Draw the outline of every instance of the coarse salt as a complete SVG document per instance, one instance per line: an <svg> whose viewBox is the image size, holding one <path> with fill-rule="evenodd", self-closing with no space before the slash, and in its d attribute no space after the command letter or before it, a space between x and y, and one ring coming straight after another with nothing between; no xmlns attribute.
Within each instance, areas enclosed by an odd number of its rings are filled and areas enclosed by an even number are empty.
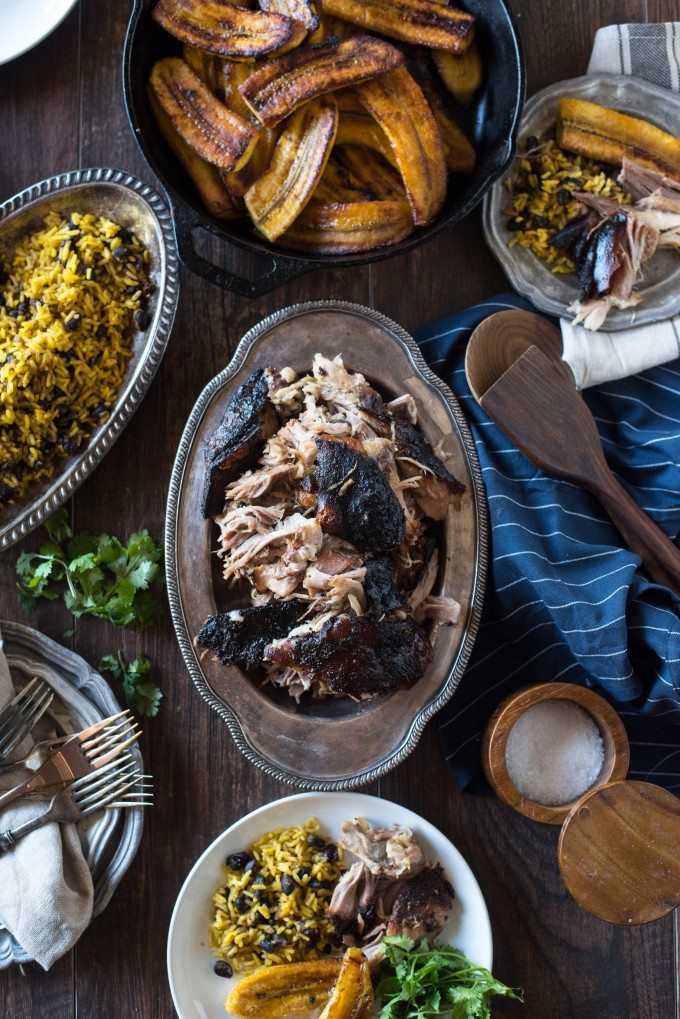
<svg viewBox="0 0 680 1019"><path fill-rule="evenodd" d="M590 714L574 702L562 699L554 699L540 702L527 709L518 719L510 731L506 747L506 766L513 784L526 798L547 806L558 806L582 796L596 781L601 771L604 759L604 745L599 729Z"/></svg>

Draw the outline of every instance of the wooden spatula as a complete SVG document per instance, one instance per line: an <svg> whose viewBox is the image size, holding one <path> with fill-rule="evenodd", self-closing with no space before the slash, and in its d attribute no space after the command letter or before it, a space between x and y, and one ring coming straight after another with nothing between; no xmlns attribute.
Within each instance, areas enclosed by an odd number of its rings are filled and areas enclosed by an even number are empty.
<svg viewBox="0 0 680 1019"><path fill-rule="evenodd" d="M567 373L535 346L530 346L487 390L475 392L480 405L527 457L548 473L575 482L598 498L632 550L639 555L652 579L680 593L680 551L647 515L616 479L607 465L594 419Z"/></svg>

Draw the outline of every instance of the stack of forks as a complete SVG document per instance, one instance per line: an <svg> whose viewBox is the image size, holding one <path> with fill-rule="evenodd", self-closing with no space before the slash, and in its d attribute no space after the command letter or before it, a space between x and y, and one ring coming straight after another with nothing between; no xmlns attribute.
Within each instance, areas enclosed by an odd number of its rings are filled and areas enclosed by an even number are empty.
<svg viewBox="0 0 680 1019"><path fill-rule="evenodd" d="M142 733L129 711L121 711L74 735L41 741L20 761L5 762L7 758L31 731L52 702L54 693L44 681L36 678L26 685L0 713L0 778L20 768L32 770L29 777L0 795L0 809L22 797L50 798L47 810L10 831L0 832L0 851L11 849L19 838L49 822L74 823L102 809L141 807L152 805L152 788L149 776L143 774L129 749Z"/></svg>

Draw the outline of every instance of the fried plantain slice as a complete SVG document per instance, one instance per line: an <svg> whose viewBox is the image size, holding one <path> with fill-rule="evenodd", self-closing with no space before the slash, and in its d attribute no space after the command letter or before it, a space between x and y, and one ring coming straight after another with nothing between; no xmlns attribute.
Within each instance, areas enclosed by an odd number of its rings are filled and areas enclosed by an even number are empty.
<svg viewBox="0 0 680 1019"><path fill-rule="evenodd" d="M318 95L373 78L404 63L403 54L395 47L385 41L367 36L351 36L302 47L285 55L268 61L264 66L254 71L238 89L257 118L267 126L274 126L304 102Z"/></svg>
<svg viewBox="0 0 680 1019"><path fill-rule="evenodd" d="M372 1014L374 1003L374 994L367 960L359 948L348 948L344 955L339 976L327 1004L320 1014L319 1019L361 1019Z"/></svg>
<svg viewBox="0 0 680 1019"><path fill-rule="evenodd" d="M320 0L322 12L359 25L365 30L376 31L406 43L460 52L466 51L474 39L475 21L473 16L438 0Z"/></svg>
<svg viewBox="0 0 680 1019"><path fill-rule="evenodd" d="M287 1016L300 1014L325 1004L337 980L342 967L342 960L335 958L326 958L317 960L262 967L242 978L232 990L225 1003L225 1009L233 1015L245 1019L282 1019Z"/></svg>
<svg viewBox="0 0 680 1019"><path fill-rule="evenodd" d="M356 86L356 94L362 104L372 115L384 131L393 150L397 166L401 174L416 225L425 225L434 219L442 207L446 197L447 173L444 145L433 114L420 88L405 67L400 67L374 80Z"/></svg>
<svg viewBox="0 0 680 1019"><path fill-rule="evenodd" d="M308 32L313 32L318 28L320 19L314 10L310 0L260 0L260 8L267 13L277 13L302 23Z"/></svg>
<svg viewBox="0 0 680 1019"><path fill-rule="evenodd" d="M239 219L243 214L235 203L217 168L205 160L186 143L175 129L165 110L156 101L155 96L151 93L151 104L156 121L165 139L191 178L207 211L217 218L227 220Z"/></svg>
<svg viewBox="0 0 680 1019"><path fill-rule="evenodd" d="M330 157L313 195L314 200L327 204L368 201L376 200L378 196L373 189L363 184L336 155L338 151L337 146Z"/></svg>
<svg viewBox="0 0 680 1019"><path fill-rule="evenodd" d="M432 55L433 59L443 83L456 100L465 106L469 105L475 93L481 86L483 78L483 67L480 53L475 41L464 53L455 53L445 50L433 50Z"/></svg>
<svg viewBox="0 0 680 1019"><path fill-rule="evenodd" d="M282 246L300 251L328 254L349 254L397 243L413 232L414 226L409 203L405 200L326 203L312 198L296 221L278 240Z"/></svg>
<svg viewBox="0 0 680 1019"><path fill-rule="evenodd" d="M223 67L224 61L215 56L188 44L184 44L182 53L183 59L210 91L214 95L220 100L223 96Z"/></svg>
<svg viewBox="0 0 680 1019"><path fill-rule="evenodd" d="M356 34L361 34L361 29L357 26L327 14L319 13L319 27L309 36L308 43L315 43L326 39L351 35Z"/></svg>
<svg viewBox="0 0 680 1019"><path fill-rule="evenodd" d="M221 178L231 196L234 206L245 214L247 210L243 199L246 192L268 169L270 165L277 139L276 133L269 129L262 129L251 158L241 169L227 173L223 172L220 173Z"/></svg>
<svg viewBox="0 0 680 1019"><path fill-rule="evenodd" d="M180 57L168 57L160 60L153 67L149 81L149 89L153 98L164 111L175 129L182 139L202 157L220 169L228 171L236 169L245 164L252 153L257 137L257 130L252 124L231 111L215 98L186 63Z"/></svg>
<svg viewBox="0 0 680 1019"><path fill-rule="evenodd" d="M378 153L391 164L397 166L393 150L383 130L352 93L343 91L338 93L336 97L340 114L336 139L336 145L354 145L370 149Z"/></svg>
<svg viewBox="0 0 680 1019"><path fill-rule="evenodd" d="M245 202L255 226L268 240L274 241L293 223L311 197L324 170L334 142L338 119L337 106L332 96L322 96L308 102L293 114L284 126L277 142L269 169L245 193Z"/></svg>
<svg viewBox="0 0 680 1019"><path fill-rule="evenodd" d="M302 24L280 14L249 10L223 0L159 0L152 13L153 18L172 35L193 46L219 56L237 58L252 58L276 51L282 52L286 49L298 45L307 34Z"/></svg>
<svg viewBox="0 0 680 1019"><path fill-rule="evenodd" d="M381 156L370 150L353 145L344 145L336 149L338 161L366 188L374 192L371 197L383 200L406 200L404 189L400 178L393 168L384 161Z"/></svg>
<svg viewBox="0 0 680 1019"><path fill-rule="evenodd" d="M447 168L449 172L472 173L476 162L476 154L474 148L453 118L444 97L432 71L432 66L429 60L416 58L412 66L413 74L421 88L433 114L441 135L444 148Z"/></svg>

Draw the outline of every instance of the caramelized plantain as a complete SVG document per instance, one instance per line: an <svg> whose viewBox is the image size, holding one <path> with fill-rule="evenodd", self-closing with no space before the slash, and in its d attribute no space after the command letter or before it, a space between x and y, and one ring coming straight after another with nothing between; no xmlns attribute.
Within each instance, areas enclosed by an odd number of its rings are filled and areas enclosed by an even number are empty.
<svg viewBox="0 0 680 1019"><path fill-rule="evenodd" d="M443 143L447 168L449 172L472 173L476 162L476 154L474 148L453 118L434 78L429 61L416 61L414 73L437 123Z"/></svg>
<svg viewBox="0 0 680 1019"><path fill-rule="evenodd" d="M185 44L182 52L184 60L215 97L221 99L223 95L223 82L222 78L224 61L213 55L189 45Z"/></svg>
<svg viewBox="0 0 680 1019"><path fill-rule="evenodd" d="M409 204L406 200L374 201L358 201L325 203L312 198L296 221L278 240L282 246L308 252L331 254L350 254L396 243L412 233L414 226Z"/></svg>
<svg viewBox="0 0 680 1019"><path fill-rule="evenodd" d="M302 23L308 32L313 32L318 28L320 19L314 10L310 0L260 0L260 8L264 11L270 13L277 13Z"/></svg>
<svg viewBox="0 0 680 1019"><path fill-rule="evenodd" d="M310 34L308 41L314 43L327 39L361 33L361 31L357 26L327 14L321 13L319 16L319 24L314 33Z"/></svg>
<svg viewBox="0 0 680 1019"><path fill-rule="evenodd" d="M361 1019L372 1014L374 1003L374 996L368 963L362 952L357 948L349 948L345 953L337 982L325 1007L320 1014L319 1019Z"/></svg>
<svg viewBox="0 0 680 1019"><path fill-rule="evenodd" d="M342 166L361 182L364 188L369 189L373 192L371 197L383 200L396 200L405 201L406 197L401 180L395 170L378 155L372 151L352 145L344 145L337 149L337 156Z"/></svg>
<svg viewBox="0 0 680 1019"><path fill-rule="evenodd" d="M281 52L300 44L307 31L301 23L279 14L260 11L252 11L223 0L159 0L151 15L167 31L184 42L218 56L237 58L252 58L276 51Z"/></svg>
<svg viewBox="0 0 680 1019"><path fill-rule="evenodd" d="M219 219L231 220L240 218L241 213L232 198L216 167L206 161L185 142L175 129L170 119L151 93L151 103L156 121L165 139L191 178L208 212Z"/></svg>
<svg viewBox="0 0 680 1019"><path fill-rule="evenodd" d="M320 0L322 12L359 25L365 30L374 31L407 43L457 52L462 52L470 46L474 37L475 21L474 16L436 0Z"/></svg>
<svg viewBox="0 0 680 1019"><path fill-rule="evenodd" d="M238 89L257 118L267 126L274 126L304 102L318 95L373 78L403 63L404 57L400 51L385 41L367 36L352 36L303 47L285 55L271 60L251 74Z"/></svg>
<svg viewBox="0 0 680 1019"><path fill-rule="evenodd" d="M325 1004L337 980L342 968L342 960L335 958L326 958L312 961L286 964L269 967L261 967L245 977L234 987L225 1003L226 1010L235 1016L245 1019L277 1019L305 1012Z"/></svg>
<svg viewBox="0 0 680 1019"><path fill-rule="evenodd" d="M336 139L336 145L354 145L370 149L378 153L393 165L397 165L393 150L383 130L361 104L353 93L344 91L337 94L338 109L340 114Z"/></svg>
<svg viewBox="0 0 680 1019"><path fill-rule="evenodd" d="M149 89L154 101L166 114L174 129L186 143L208 162L225 171L234 170L245 164L252 153L257 137L257 130L253 125L231 111L215 98L186 63L179 57L167 57L157 62L153 67L149 81Z"/></svg>
<svg viewBox="0 0 680 1019"><path fill-rule="evenodd" d="M334 142L338 117L336 104L332 96L322 96L307 103L293 114L284 126L277 142L269 169L245 193L245 202L255 226L268 240L274 241L293 223L311 197L323 173Z"/></svg>
<svg viewBox="0 0 680 1019"><path fill-rule="evenodd" d="M334 154L338 152L337 146L329 159L323 174L314 192L313 199L326 204L368 201L374 200L378 197L373 190L367 186Z"/></svg>
<svg viewBox="0 0 680 1019"><path fill-rule="evenodd" d="M481 87L483 76L483 70L481 56L477 46L474 41L471 46L463 53L455 53L445 50L434 50L432 54L433 59L443 83L456 100L465 106L469 105L475 92Z"/></svg>
<svg viewBox="0 0 680 1019"><path fill-rule="evenodd" d="M559 105L557 127L557 141L560 147L599 161L621 165L624 158L628 158L647 168L666 174L676 179L680 177L680 139L644 120L582 100L562 98Z"/></svg>
<svg viewBox="0 0 680 1019"><path fill-rule="evenodd" d="M446 196L447 172L444 145L433 114L419 86L404 67L400 67L376 79L357 86L356 93L361 103L372 115L384 131L393 150L397 166L401 174L416 225L424 225L432 221L441 209Z"/></svg>

